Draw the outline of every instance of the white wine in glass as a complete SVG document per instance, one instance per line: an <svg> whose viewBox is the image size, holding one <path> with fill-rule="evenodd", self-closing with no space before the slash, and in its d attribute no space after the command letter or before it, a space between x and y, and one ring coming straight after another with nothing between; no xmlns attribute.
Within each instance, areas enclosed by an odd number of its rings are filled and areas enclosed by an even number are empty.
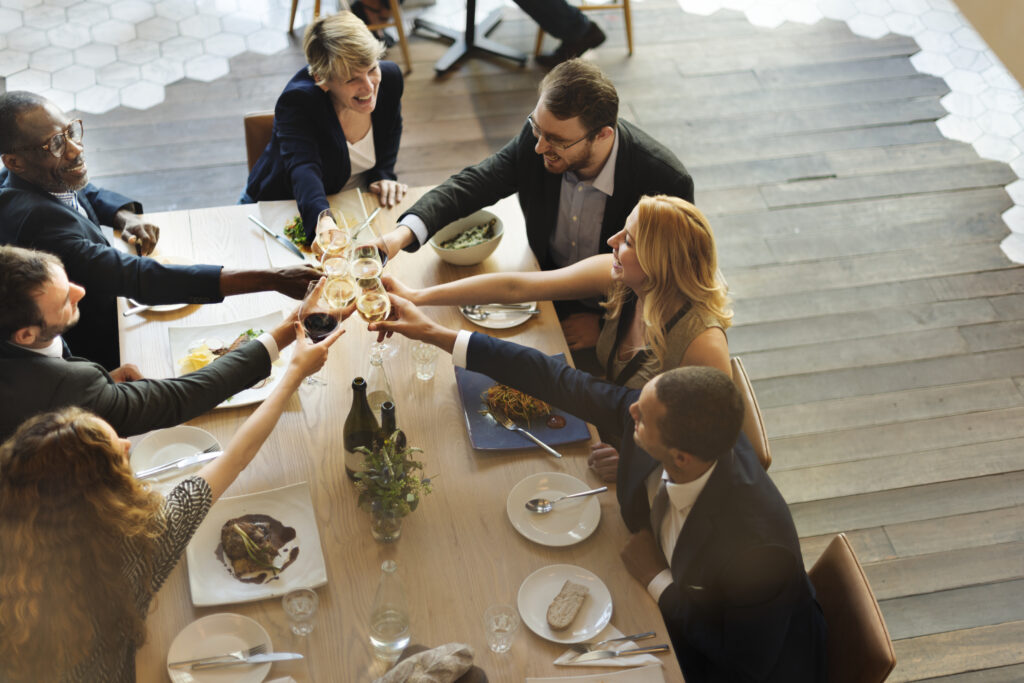
<svg viewBox="0 0 1024 683"><path fill-rule="evenodd" d="M337 278L330 278L327 282L323 294L324 297L333 308L339 309L349 305L356 295L356 286L352 279L347 277L341 277Z"/></svg>
<svg viewBox="0 0 1024 683"><path fill-rule="evenodd" d="M355 247L352 251L352 260L350 268L353 277L359 279L379 277L383 267L381 257L378 249L372 244L362 244Z"/></svg>
<svg viewBox="0 0 1024 683"><path fill-rule="evenodd" d="M360 314L367 323L384 321L390 313L391 304L386 290L378 277L361 278L356 282L359 293L356 300L356 307Z"/></svg>

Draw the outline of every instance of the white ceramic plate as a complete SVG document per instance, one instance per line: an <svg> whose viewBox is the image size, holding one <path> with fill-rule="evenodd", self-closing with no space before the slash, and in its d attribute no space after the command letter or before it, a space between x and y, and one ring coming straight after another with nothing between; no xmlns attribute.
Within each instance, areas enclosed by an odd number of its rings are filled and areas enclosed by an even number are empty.
<svg viewBox="0 0 1024 683"><path fill-rule="evenodd" d="M131 468L136 472L163 464L180 458L189 456L201 451L212 445L221 446L216 438L207 431L194 427L182 425L152 432L143 438L132 450L130 460ZM164 475L149 479L155 490L165 494L181 481L202 467L204 463L180 470L173 470Z"/></svg>
<svg viewBox="0 0 1024 683"><path fill-rule="evenodd" d="M283 321L283 313L274 312L259 317L232 322L186 327L167 327L172 366L177 376L188 374L183 371L181 362L189 353L190 349L209 340L229 344L239 335L250 329L269 332ZM292 346L281 350L278 360L272 364L270 376L253 387L244 390L222 402L216 408L235 407L261 402L272 392L274 384L284 370L292 353Z"/></svg>
<svg viewBox="0 0 1024 683"><path fill-rule="evenodd" d="M203 606L249 602L280 596L295 588L314 588L327 584L326 568L308 483L302 482L290 486L242 496L220 499L211 509L206 518L196 531L186 550L190 587L193 604ZM277 564L281 564L293 547L299 547L299 554L295 561L274 578L262 584L244 583L233 576L226 565L216 555L220 540L222 526L229 520L247 514L267 514L288 527L295 529L296 537L281 548Z"/></svg>
<svg viewBox="0 0 1024 683"><path fill-rule="evenodd" d="M259 623L248 617L229 613L218 613L201 618L188 625L175 637L168 651L167 663L223 654L249 648L265 643L267 653L273 652L273 647L268 633ZM261 683L269 673L272 664L268 662L260 665L244 665L219 669L194 671L167 667L170 678L175 683Z"/></svg>
<svg viewBox="0 0 1024 683"><path fill-rule="evenodd" d="M534 572L523 581L518 592L517 605L523 621L532 632L552 642L569 644L582 642L596 636L609 622L612 615L612 602L610 593L601 579L588 570L574 565L559 564L544 567ZM546 616L549 605L562 588L566 580L589 587L589 593L574 621L565 631L552 631L548 624Z"/></svg>
<svg viewBox="0 0 1024 683"><path fill-rule="evenodd" d="M600 520L600 505L596 495L558 502L550 512L542 515L531 512L525 508L525 502L540 497L552 500L561 496L585 491L591 488L582 481L565 473L549 472L528 476L513 487L507 498L506 507L508 518L517 531L530 540L545 546L566 546L578 543L591 535L597 527Z"/></svg>
<svg viewBox="0 0 1024 683"><path fill-rule="evenodd" d="M492 329L506 329L518 326L529 320L532 316L521 311L509 310L492 309L488 311L488 317L482 320L475 319L468 316L463 306L459 306L458 310L466 319L475 324L482 327ZM536 307L536 302L526 302L532 307Z"/></svg>

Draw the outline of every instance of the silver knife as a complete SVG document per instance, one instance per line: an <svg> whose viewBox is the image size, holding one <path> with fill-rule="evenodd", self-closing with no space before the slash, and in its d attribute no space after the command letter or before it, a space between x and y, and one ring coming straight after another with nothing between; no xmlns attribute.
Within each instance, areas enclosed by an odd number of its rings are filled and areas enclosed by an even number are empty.
<svg viewBox="0 0 1024 683"><path fill-rule="evenodd" d="M201 452L171 461L167 463L140 471L135 474L137 479L142 479L149 478L173 469L182 469L196 464L205 462L216 458L224 453L220 450L208 452Z"/></svg>
<svg viewBox="0 0 1024 683"><path fill-rule="evenodd" d="M301 250L287 238L279 234L274 232L262 222L254 216L250 214L248 218L265 232L279 242L304 261L306 260Z"/></svg>
<svg viewBox="0 0 1024 683"><path fill-rule="evenodd" d="M199 663L190 665L192 670L202 670L243 665L257 664L269 662L295 660L304 658L302 654L285 652L283 653L272 653L252 655L243 660L223 660L205 663Z"/></svg>
<svg viewBox="0 0 1024 683"><path fill-rule="evenodd" d="M667 652L670 647L666 644L660 645L619 651L611 650L599 650L579 655L570 661L571 663L591 661L622 656L629 656L641 654L650 654L663 652Z"/></svg>
<svg viewBox="0 0 1024 683"><path fill-rule="evenodd" d="M147 311L153 306L147 305L142 304L127 309L121 314L125 317L127 317Z"/></svg>

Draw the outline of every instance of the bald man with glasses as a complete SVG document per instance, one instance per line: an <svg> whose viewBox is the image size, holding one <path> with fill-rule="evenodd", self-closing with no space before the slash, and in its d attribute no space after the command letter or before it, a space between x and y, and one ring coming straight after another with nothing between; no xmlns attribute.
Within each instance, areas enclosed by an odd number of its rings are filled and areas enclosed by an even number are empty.
<svg viewBox="0 0 1024 683"><path fill-rule="evenodd" d="M230 270L214 265L166 266L142 255L151 252L159 237L159 229L141 217L142 205L117 193L90 184L83 146L84 130L82 120L72 120L48 99L22 90L0 95L0 156L6 169L0 173L0 243L41 250L60 256L70 279L89 289L90 297L81 304L81 321L65 338L75 355L97 362L110 371L120 366L116 296L126 296L147 304L220 302L227 295L273 290L301 300L309 282L319 277L317 271L306 266L278 269ZM122 237L134 246L138 255L126 254L109 245L99 226L106 225L122 231Z"/></svg>

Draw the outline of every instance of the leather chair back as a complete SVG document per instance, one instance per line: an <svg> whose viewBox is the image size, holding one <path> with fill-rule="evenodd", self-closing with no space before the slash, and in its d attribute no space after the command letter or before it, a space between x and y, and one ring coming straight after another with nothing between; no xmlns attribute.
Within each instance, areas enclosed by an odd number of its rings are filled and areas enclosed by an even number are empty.
<svg viewBox="0 0 1024 683"><path fill-rule="evenodd" d="M828 630L827 641L828 683L882 683L890 674L896 663L894 648L881 611L863 570L845 534L840 533L834 538L808 573L824 615Z"/></svg>
<svg viewBox="0 0 1024 683"><path fill-rule="evenodd" d="M731 364L733 380L743 399L745 411L742 431L750 441L758 458L766 471L770 466L772 461L771 454L762 416L750 381L740 357L731 357Z"/></svg>
<svg viewBox="0 0 1024 683"><path fill-rule="evenodd" d="M274 116L273 112L258 112L244 115L244 127L248 167L250 172L271 139Z"/></svg>

